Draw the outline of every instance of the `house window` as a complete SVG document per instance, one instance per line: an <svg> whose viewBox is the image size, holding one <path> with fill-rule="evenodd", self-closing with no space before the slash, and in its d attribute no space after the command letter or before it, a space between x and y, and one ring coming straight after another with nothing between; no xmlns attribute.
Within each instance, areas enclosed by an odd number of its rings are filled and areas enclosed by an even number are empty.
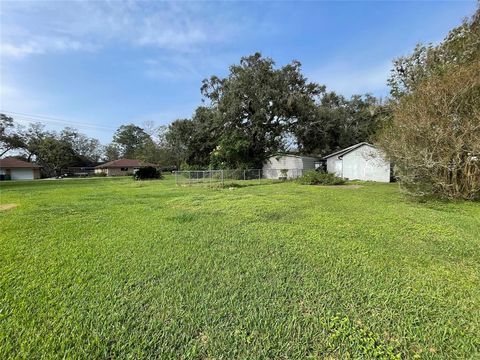
<svg viewBox="0 0 480 360"><path fill-rule="evenodd" d="M124 168L119 169L122 171L128 171L128 168L126 167Z"/></svg>

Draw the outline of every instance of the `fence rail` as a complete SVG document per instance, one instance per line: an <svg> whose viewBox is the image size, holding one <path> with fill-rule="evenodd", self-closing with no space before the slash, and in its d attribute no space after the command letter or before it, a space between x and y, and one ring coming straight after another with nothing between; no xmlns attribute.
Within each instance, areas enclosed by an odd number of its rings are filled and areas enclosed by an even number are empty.
<svg viewBox="0 0 480 360"><path fill-rule="evenodd" d="M224 185L226 181L230 181L267 180L284 180L297 178L302 175L305 170L301 169L227 169L223 170L195 170L175 171L175 180L177 185L214 184L219 184Z"/></svg>

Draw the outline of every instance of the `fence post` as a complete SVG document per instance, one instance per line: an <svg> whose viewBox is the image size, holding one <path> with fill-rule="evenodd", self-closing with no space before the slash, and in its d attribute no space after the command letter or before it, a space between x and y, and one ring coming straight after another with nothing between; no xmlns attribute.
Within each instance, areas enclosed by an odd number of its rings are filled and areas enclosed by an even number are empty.
<svg viewBox="0 0 480 360"><path fill-rule="evenodd" d="M175 181L177 187L178 185L178 171L175 171Z"/></svg>
<svg viewBox="0 0 480 360"><path fill-rule="evenodd" d="M224 171L222 168L221 172L222 186L223 188L224 186Z"/></svg>

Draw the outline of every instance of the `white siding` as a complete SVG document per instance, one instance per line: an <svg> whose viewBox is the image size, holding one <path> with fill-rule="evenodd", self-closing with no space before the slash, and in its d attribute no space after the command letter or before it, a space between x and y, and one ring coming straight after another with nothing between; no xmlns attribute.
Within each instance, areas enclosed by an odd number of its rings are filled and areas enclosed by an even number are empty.
<svg viewBox="0 0 480 360"><path fill-rule="evenodd" d="M35 178L34 175L34 171L33 169L25 168L15 168L10 171L11 180L32 180Z"/></svg>
<svg viewBox="0 0 480 360"><path fill-rule="evenodd" d="M340 158L339 160L337 156L333 156L327 159L327 172L330 173L334 173L336 176L343 177L343 171L342 166L343 164L341 159Z"/></svg>
<svg viewBox="0 0 480 360"><path fill-rule="evenodd" d="M283 156L279 157L272 157L266 161L263 168L266 169L298 169L303 168L303 162L301 158L296 156Z"/></svg>
<svg viewBox="0 0 480 360"><path fill-rule="evenodd" d="M385 159L381 151L369 145L364 145L347 154L342 157L342 169L344 178L369 181L386 182L390 182L390 164Z"/></svg>
<svg viewBox="0 0 480 360"><path fill-rule="evenodd" d="M270 158L264 163L263 168L263 177L271 179L278 179L281 175L280 170L284 169L288 169L287 177L294 178L300 176L304 170L313 170L315 167L315 163L319 159L311 157L290 155L286 155L282 156L274 156Z"/></svg>

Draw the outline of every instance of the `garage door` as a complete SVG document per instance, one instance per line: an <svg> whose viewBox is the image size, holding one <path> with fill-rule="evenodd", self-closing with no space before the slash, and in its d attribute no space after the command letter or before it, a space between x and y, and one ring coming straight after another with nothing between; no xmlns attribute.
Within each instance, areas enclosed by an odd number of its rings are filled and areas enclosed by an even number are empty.
<svg viewBox="0 0 480 360"><path fill-rule="evenodd" d="M32 180L34 179L33 170L31 169L11 169L11 179L14 180Z"/></svg>

